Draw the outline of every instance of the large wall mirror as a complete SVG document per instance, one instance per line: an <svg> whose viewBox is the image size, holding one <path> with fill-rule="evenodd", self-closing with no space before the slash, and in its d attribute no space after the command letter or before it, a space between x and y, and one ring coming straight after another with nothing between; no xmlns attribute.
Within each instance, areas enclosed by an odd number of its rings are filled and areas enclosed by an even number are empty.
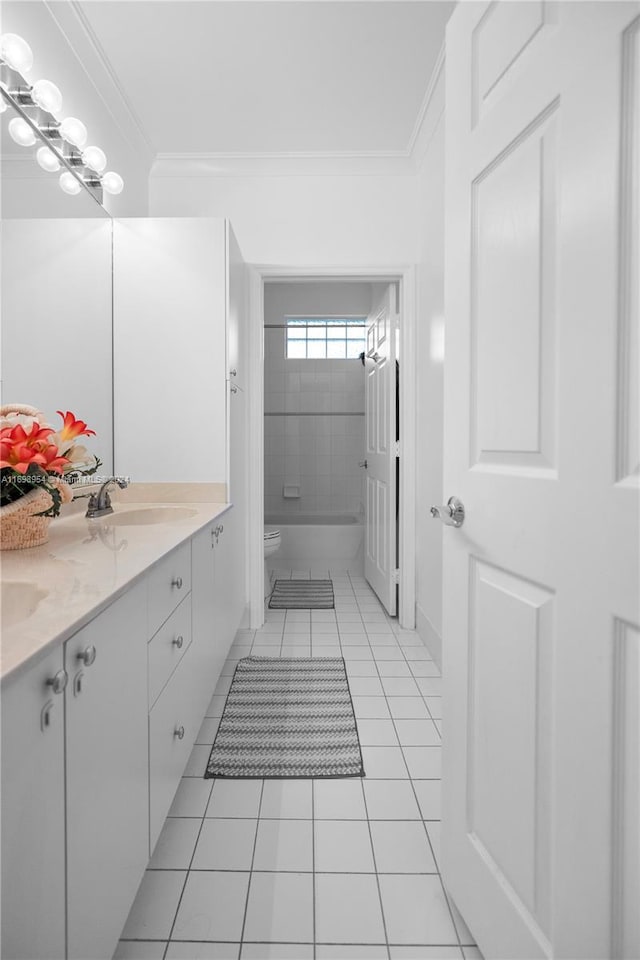
<svg viewBox="0 0 640 960"><path fill-rule="evenodd" d="M53 427L60 425L56 410L71 411L97 433L95 437L83 438L83 444L102 461L101 474L113 473L112 222L105 210L86 190L72 197L61 190L58 175L42 171L34 158L39 145L21 148L8 136L7 129L12 112L10 107L1 116L1 159L0 192L2 223L0 258L1 280L1 349L2 403L27 403L44 412Z"/></svg>

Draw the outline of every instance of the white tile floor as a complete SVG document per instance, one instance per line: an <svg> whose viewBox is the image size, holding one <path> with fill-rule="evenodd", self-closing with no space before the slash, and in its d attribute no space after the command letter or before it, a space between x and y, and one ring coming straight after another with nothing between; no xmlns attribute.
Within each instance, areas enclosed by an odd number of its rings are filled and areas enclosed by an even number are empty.
<svg viewBox="0 0 640 960"><path fill-rule="evenodd" d="M439 873L441 722L441 678L417 632L401 630L395 620L388 617L362 576L334 575L335 611L269 611L263 629L239 631L212 699L190 760L116 951L117 960L178 960L287 960L383 960L468 960L481 957L463 921L445 894ZM206 780L202 778L237 661L250 654L277 656L344 656L363 752L366 778L336 780ZM278 572L278 576L327 577L326 568Z"/></svg>

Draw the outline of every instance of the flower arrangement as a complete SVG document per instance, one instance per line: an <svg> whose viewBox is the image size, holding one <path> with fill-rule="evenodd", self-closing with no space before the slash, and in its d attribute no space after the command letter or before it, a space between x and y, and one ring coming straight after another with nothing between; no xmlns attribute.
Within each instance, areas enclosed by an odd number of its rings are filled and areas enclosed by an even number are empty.
<svg viewBox="0 0 640 960"><path fill-rule="evenodd" d="M56 411L64 423L57 431L47 423L42 413L27 405L13 404L0 409L0 507L4 508L37 491L45 491L50 497L50 506L32 515L39 517L54 517L59 515L61 504L73 499L68 483L74 483L79 477L94 474L102 462L98 458L89 454L85 447L75 442L79 437L95 435L95 431L89 429L84 421L78 419L70 412Z"/></svg>

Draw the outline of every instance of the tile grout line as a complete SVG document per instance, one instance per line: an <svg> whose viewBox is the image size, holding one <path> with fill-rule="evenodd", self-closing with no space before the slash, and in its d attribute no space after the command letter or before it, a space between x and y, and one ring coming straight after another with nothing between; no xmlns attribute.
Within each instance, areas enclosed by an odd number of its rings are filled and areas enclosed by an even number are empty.
<svg viewBox="0 0 640 960"><path fill-rule="evenodd" d="M315 854L315 781L311 777L311 821L312 843L312 925L313 947L313 958L316 960L317 947L316 942L316 928L317 920L316 897L316 877Z"/></svg>
<svg viewBox="0 0 640 960"><path fill-rule="evenodd" d="M178 915L184 894L189 878L194 857L203 828L206 817L206 813L215 785L215 779L212 784L208 799L204 807L203 813L195 842L186 872L184 881L178 902L176 908L163 955L163 960L165 960L173 934Z"/></svg>
<svg viewBox="0 0 640 960"><path fill-rule="evenodd" d="M378 870L370 818L364 786L364 777L360 784L364 807L366 815L368 831L376 879L376 884L380 908L388 960L391 960L391 957L385 912L380 880ZM353 586L350 574L349 579Z"/></svg>
<svg viewBox="0 0 640 960"><path fill-rule="evenodd" d="M249 869L249 876L243 916L243 920L239 940L239 957L242 955L249 900L251 892L252 882L254 871L255 854L257 845L257 841L264 790L264 779L261 779L260 797L257 814L251 861Z"/></svg>
<svg viewBox="0 0 640 960"><path fill-rule="evenodd" d="M436 858L420 804L418 798L414 783L414 779L411 774L396 725L396 718L391 711L387 696L378 666L378 661L374 659L376 668L386 704L401 752L408 777L417 807L420 814L421 821L427 841L436 869L441 888L445 899L455 935L458 943L458 947L462 953L462 946L449 901L442 879L440 871L440 866ZM404 650L400 648L407 666L413 677L413 673L409 662L404 654ZM425 707L430 716L428 705L425 703ZM365 796L365 805L366 803L366 794Z"/></svg>
<svg viewBox="0 0 640 960"><path fill-rule="evenodd" d="M438 876L445 901L457 941L459 949L464 959L464 952L462 946L460 935L452 910L449 895L443 882L439 864L436 858L429 833L423 817L422 821L432 855L438 872ZM421 814L422 816L422 810L419 803L412 776L410 776L412 789ZM413 670L411 666L411 662L406 656L404 649L401 648L406 663L413 677ZM428 705L425 699L425 707L433 724L433 719ZM440 731L436 728L440 741L440 749L442 749L442 736ZM418 688L423 699L422 691ZM410 773L408 765L406 763L408 772ZM440 783L442 782L440 777Z"/></svg>

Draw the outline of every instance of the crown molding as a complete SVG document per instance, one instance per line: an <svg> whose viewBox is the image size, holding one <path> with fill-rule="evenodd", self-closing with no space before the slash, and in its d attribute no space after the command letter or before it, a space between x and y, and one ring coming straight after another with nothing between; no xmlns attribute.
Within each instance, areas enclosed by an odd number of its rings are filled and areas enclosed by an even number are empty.
<svg viewBox="0 0 640 960"><path fill-rule="evenodd" d="M81 65L90 83L133 151L141 153L150 168L150 178L263 176L367 176L414 175L419 168L444 107L442 80L445 57L445 43L441 47L406 148L397 150L373 151L226 152L176 153L159 152L151 141L141 120L78 0L61 3L56 0L43 0L46 8Z"/></svg>
<svg viewBox="0 0 640 960"><path fill-rule="evenodd" d="M80 64L87 78L107 111L121 131L124 138L134 152L142 155L150 167L157 152L118 77L87 18L78 0L68 0L64 3L54 0L43 0L45 7Z"/></svg>
<svg viewBox="0 0 640 960"><path fill-rule="evenodd" d="M435 129L444 109L444 69L446 53L446 41L441 47L425 93L407 149L408 153L412 159L416 170L420 167Z"/></svg>
<svg viewBox="0 0 640 960"><path fill-rule="evenodd" d="M412 161L405 151L394 153L346 153L342 154L300 153L244 154L236 153L192 154L159 153L153 165L150 176L154 178L210 177L319 176L369 176L412 175L416 172Z"/></svg>
<svg viewBox="0 0 640 960"><path fill-rule="evenodd" d="M442 44L407 146L403 150L332 152L277 152L157 153L149 176L155 178L265 176L408 176L416 174L423 160L432 137L444 110L444 86L445 43Z"/></svg>

